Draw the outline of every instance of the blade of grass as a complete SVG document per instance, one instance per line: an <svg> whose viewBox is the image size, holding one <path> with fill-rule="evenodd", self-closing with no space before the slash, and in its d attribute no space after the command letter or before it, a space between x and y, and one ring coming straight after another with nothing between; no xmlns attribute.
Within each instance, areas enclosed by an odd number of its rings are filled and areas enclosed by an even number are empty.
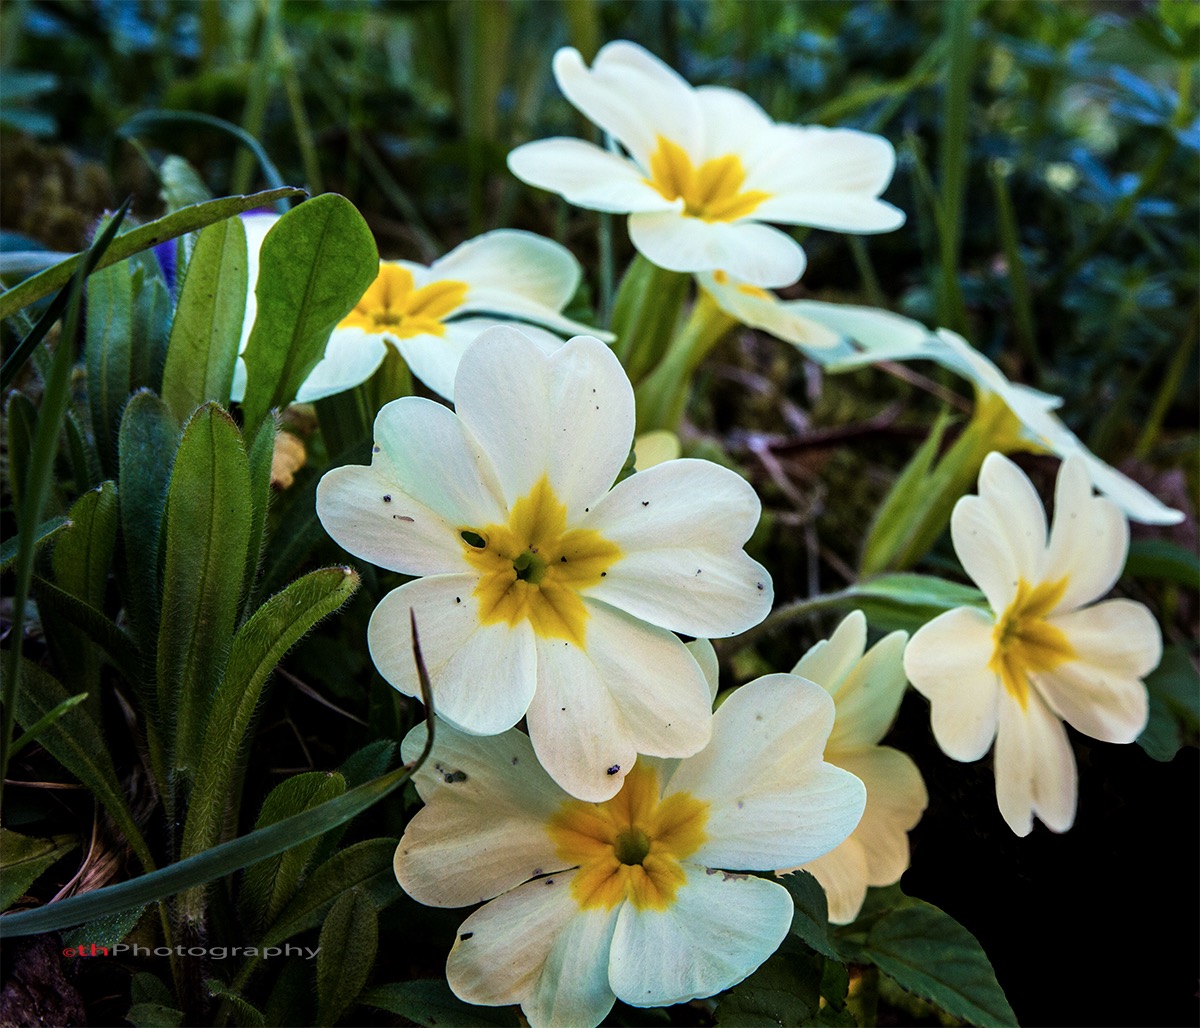
<svg viewBox="0 0 1200 1028"><path fill-rule="evenodd" d="M1030 290L1019 248L1019 231L1006 176L998 162L993 162L990 171L996 202L999 233L1007 267L1013 305L1017 341L1029 365L1032 380L1029 384L1037 386L1041 380L1042 370L1037 341Z"/></svg>
<svg viewBox="0 0 1200 1028"><path fill-rule="evenodd" d="M965 307L958 280L966 179L968 163L967 140L970 77L973 64L971 29L975 6L971 0L958 0L943 6L945 21L944 36L949 53L943 101L943 131L940 143L941 205L940 236L941 276L939 306L941 324L965 332Z"/></svg>
<svg viewBox="0 0 1200 1028"><path fill-rule="evenodd" d="M186 207L121 235L96 262L96 269L102 269L164 242L241 213L286 199L304 197L306 191L293 187L283 187L245 196L230 196ZM87 256L86 252L76 255L0 294L0 319L11 317L13 313L46 296L68 283Z"/></svg>

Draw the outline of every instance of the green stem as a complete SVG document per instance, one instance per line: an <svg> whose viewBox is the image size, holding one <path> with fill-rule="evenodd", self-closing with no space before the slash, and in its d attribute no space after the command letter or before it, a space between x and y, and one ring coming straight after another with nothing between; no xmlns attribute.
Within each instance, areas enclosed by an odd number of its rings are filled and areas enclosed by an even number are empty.
<svg viewBox="0 0 1200 1028"><path fill-rule="evenodd" d="M790 623L827 610L841 608L854 593L850 589L793 601L772 611L765 620L741 634L727 639L714 640L714 646L722 656L739 652L763 636L772 634Z"/></svg>
<svg viewBox="0 0 1200 1028"><path fill-rule="evenodd" d="M660 361L673 334L688 286L690 276L684 273L670 271L657 267L639 253L624 274L615 299L611 326L618 338L613 348L633 383L637 383Z"/></svg>
<svg viewBox="0 0 1200 1028"><path fill-rule="evenodd" d="M1192 352L1196 346L1200 324L1200 302L1192 308L1187 335L1177 348L1152 404L1147 420L1135 447L1135 456L1146 460L1156 443L1168 409L1178 391L1191 359Z"/></svg>
<svg viewBox="0 0 1200 1028"><path fill-rule="evenodd" d="M279 10L279 0L261 0L261 32L253 69L248 86L241 127L246 134L256 139L260 138L265 120L265 114L270 95L271 80L274 67L275 42L278 34ZM244 150L237 153L231 177L231 192L244 194L248 189L254 169L254 156Z"/></svg>
<svg viewBox="0 0 1200 1028"><path fill-rule="evenodd" d="M663 359L636 387L638 433L659 429L677 431L690 391L691 379L696 369L721 339L739 323L721 310L709 294L701 289L686 323L673 339Z"/></svg>
<svg viewBox="0 0 1200 1028"><path fill-rule="evenodd" d="M958 279L961 243L961 227L968 159L966 144L970 79L974 49L971 38L971 26L975 5L968 0L956 0L944 6L945 22L944 36L950 56L944 94L944 130L940 150L941 176L940 230L941 285L939 299L939 311L942 324L960 330L965 329L965 307Z"/></svg>

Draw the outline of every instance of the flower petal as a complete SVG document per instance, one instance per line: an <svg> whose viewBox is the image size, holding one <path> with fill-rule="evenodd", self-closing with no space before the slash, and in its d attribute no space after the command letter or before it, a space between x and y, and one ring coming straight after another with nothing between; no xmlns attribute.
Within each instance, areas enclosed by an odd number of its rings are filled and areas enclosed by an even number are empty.
<svg viewBox="0 0 1200 1028"><path fill-rule="evenodd" d="M505 499L510 505L530 490L546 474L558 500L566 506L568 524L577 523L613 482L629 455L634 425L634 393L620 362L606 345L588 337L575 337L548 357L524 334L513 328L493 328L475 341L464 356L454 387L459 416L487 451L503 485Z"/></svg>
<svg viewBox="0 0 1200 1028"><path fill-rule="evenodd" d="M744 165L752 168L761 160L771 155L775 139L775 123L757 103L743 93L729 88L717 86L703 86L694 90L695 99L699 106L704 124L703 138L700 149L695 155L700 162L732 154L737 155Z"/></svg>
<svg viewBox="0 0 1200 1028"><path fill-rule="evenodd" d="M707 221L670 210L631 214L629 221L630 238L637 250L658 267L673 271L692 272L723 270L749 284L770 288L786 286L798 280L804 271L805 257L802 249L790 236L769 226L752 221L729 222Z"/></svg>
<svg viewBox="0 0 1200 1028"><path fill-rule="evenodd" d="M1148 695L1142 679L1159 664L1162 652L1161 634L1158 623L1145 605L1126 599L1114 599L1049 619L1050 624L1064 632L1078 659L1032 676L1036 686L1054 712L1084 734L1107 742L1125 743L1134 742L1146 726L1148 716Z"/></svg>
<svg viewBox="0 0 1200 1028"><path fill-rule="evenodd" d="M532 1028L543 1026L597 1026L608 1014L616 1000L609 982L609 966L613 935L620 907L610 910L581 911L567 922L557 936L532 992L522 1002L522 1008Z"/></svg>
<svg viewBox="0 0 1200 1028"><path fill-rule="evenodd" d="M639 754L673 757L690 755L708 743L711 729L709 689L700 666L680 641L671 634L590 599L586 650L559 639L538 639L538 689L527 714L529 732L540 761L557 783L574 797L600 802L616 794Z"/></svg>
<svg viewBox="0 0 1200 1028"><path fill-rule="evenodd" d="M862 844L866 858L867 884L874 886L890 885L898 880L909 865L909 845L907 833L916 826L928 804L928 795L919 769L909 756L891 747L874 746L857 752L830 754L839 766L858 777L867 789L866 807L862 819L851 837Z"/></svg>
<svg viewBox="0 0 1200 1028"><path fill-rule="evenodd" d="M867 633L866 617L859 609L847 615L839 624L829 640L820 640L810 648L791 670L792 674L805 678L822 686L835 699L844 680L865 653Z"/></svg>
<svg viewBox="0 0 1200 1028"><path fill-rule="evenodd" d="M357 327L335 328L329 339L323 356L299 388L295 402L308 403L350 389L368 380L376 371L386 355L387 343L382 335L368 333Z"/></svg>
<svg viewBox="0 0 1200 1028"><path fill-rule="evenodd" d="M248 292L238 353L244 352L256 317L257 307L256 286L260 262L261 247L266 235L282 215L273 213L260 212L242 215L242 226L246 233L247 251L247 282Z"/></svg>
<svg viewBox="0 0 1200 1028"><path fill-rule="evenodd" d="M529 882L487 903L463 922L447 960L446 973L448 984L458 997L469 1003L492 1006L520 1003L533 992L556 940L572 919L579 915L579 907L570 892L571 871Z"/></svg>
<svg viewBox="0 0 1200 1028"><path fill-rule="evenodd" d="M787 873L801 869L815 876L825 893L828 907L828 920L833 924L848 924L855 920L865 899L868 886L867 862L864 848L854 834L831 851L805 864L799 869L788 869Z"/></svg>
<svg viewBox="0 0 1200 1028"><path fill-rule="evenodd" d="M629 903L621 906L612 943L609 979L613 992L624 1002L637 1007L665 1006L711 995L741 982L778 948L790 928L794 906L786 889L772 881L709 870L690 863L686 865L687 878L668 910L640 909Z"/></svg>
<svg viewBox="0 0 1200 1028"><path fill-rule="evenodd" d="M710 806L705 842L690 859L712 866L743 870L769 870L800 865L832 849L850 834L861 816L866 796L861 782L846 772L822 761L821 757L833 718L833 701L819 686L792 675L768 675L733 692L714 714L713 740L701 753L682 763L670 780L670 792L686 791Z"/></svg>
<svg viewBox="0 0 1200 1028"><path fill-rule="evenodd" d="M782 301L772 294L758 288L734 281L723 270L717 273L702 273L697 275L698 282L723 311L743 324L766 332L794 345L823 349L836 346L842 338L840 334L798 313L794 303Z"/></svg>
<svg viewBox="0 0 1200 1028"><path fill-rule="evenodd" d="M999 721L994 758L997 798L1001 815L1016 835L1025 836L1031 832L1034 814L1054 832L1065 832L1072 826L1075 816L1077 797L1077 771L1073 753L1062 723L1045 705L1036 691L1030 690L1025 708L1005 691L1000 698Z"/></svg>
<svg viewBox="0 0 1200 1028"><path fill-rule="evenodd" d="M903 663L908 679L919 692L932 702L931 718L934 734L940 748L954 760L975 761L986 753L996 735L1000 686L999 677L987 667L993 653L993 620L982 610L963 607L939 615L916 632L905 650Z"/></svg>
<svg viewBox="0 0 1200 1028"><path fill-rule="evenodd" d="M905 213L877 198L890 182L896 161L892 143L880 136L851 129L830 129L817 126L776 125L774 129L770 156L750 163L745 189L762 190L771 195L753 212L760 220L805 225L838 231L869 232L891 231L904 223Z"/></svg>
<svg viewBox="0 0 1200 1028"><path fill-rule="evenodd" d="M1119 577L1125 563L1129 542L1128 523L1124 515L1111 501L1094 495L1085 464L1079 456L1073 455L1061 464L1056 485L1054 520L1045 562L1045 577L1049 579L1067 578L1066 588L1054 612L1073 610L1107 593Z"/></svg>
<svg viewBox="0 0 1200 1028"><path fill-rule="evenodd" d="M908 640L907 632L897 631L888 635L873 646L854 667L834 695L837 713L827 752L843 752L864 747L874 747L888 732L896 716L907 686L903 665L903 653Z"/></svg>
<svg viewBox="0 0 1200 1028"><path fill-rule="evenodd" d="M411 896L427 905L456 907L483 902L542 874L562 870L565 866L544 826L566 798L540 767L527 736L515 730L484 738L465 735L439 720L430 757L413 778L426 807L409 822L396 852L394 867L398 881ZM428 734L424 722L408 733L403 744L403 758L411 762L420 754Z"/></svg>
<svg viewBox="0 0 1200 1028"><path fill-rule="evenodd" d="M685 645L702 670L709 688L710 702L715 701L719 688L719 661L713 645L708 639L698 638Z"/></svg>
<svg viewBox="0 0 1200 1028"><path fill-rule="evenodd" d="M689 635L709 638L733 635L759 623L770 610L774 591L768 572L740 549L757 525L762 507L752 487L735 473L705 460L680 459L663 463L625 479L593 507L583 524L620 546L623 556L591 591L593 595L649 622Z"/></svg>
<svg viewBox="0 0 1200 1028"><path fill-rule="evenodd" d="M376 608L368 625L368 644L373 661L382 676L403 695L421 696L412 650L410 610L416 617L424 662L428 670L438 714L455 727L474 735L492 735L512 727L524 716L532 698L537 680L536 657L532 630L526 621L511 627L505 622L480 625L477 604L471 594L477 580L474 575L437 575L412 581L388 593Z"/></svg>
<svg viewBox="0 0 1200 1028"><path fill-rule="evenodd" d="M649 156L657 147L659 137L665 137L696 157L703 134L702 114L694 90L678 73L642 47L626 41L613 41L599 50L589 71L577 49L566 47L559 49L553 58L553 70L557 83L568 100L590 120L624 145L643 168L649 168Z"/></svg>
<svg viewBox="0 0 1200 1028"><path fill-rule="evenodd" d="M521 145L509 153L507 160L510 171L518 178L530 185L557 193L572 204L590 209L614 213L660 211L673 211L682 207L682 201L665 199L645 178L635 164L621 156L604 150L594 144L571 138L555 137Z"/></svg>

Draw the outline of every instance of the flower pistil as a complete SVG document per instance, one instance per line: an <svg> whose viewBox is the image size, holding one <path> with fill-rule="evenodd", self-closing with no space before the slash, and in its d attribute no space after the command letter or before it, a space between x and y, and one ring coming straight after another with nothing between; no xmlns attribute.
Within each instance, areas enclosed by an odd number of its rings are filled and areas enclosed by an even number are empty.
<svg viewBox="0 0 1200 1028"><path fill-rule="evenodd" d="M696 168L684 148L659 135L658 146L649 159L651 175L647 181L667 200L683 199L685 205L684 214L710 222L731 222L747 216L770 196L759 190L741 191L747 174L740 158L733 154L709 159Z"/></svg>
<svg viewBox="0 0 1200 1028"><path fill-rule="evenodd" d="M375 281L339 326L358 328L369 333L387 333L402 339L428 334L442 337L445 333L444 320L462 305L468 292L468 283L450 280L436 281L416 289L412 272L408 268L384 262Z"/></svg>
<svg viewBox="0 0 1200 1028"><path fill-rule="evenodd" d="M1063 631L1046 620L1047 616L1057 605L1065 592L1067 581L1066 577L1032 586L1023 578L1019 580L1016 594L1008 607L997 620L993 631L994 651L988 667L999 675L1006 689L1025 708L1028 701L1028 674L1048 671L1078 657Z"/></svg>

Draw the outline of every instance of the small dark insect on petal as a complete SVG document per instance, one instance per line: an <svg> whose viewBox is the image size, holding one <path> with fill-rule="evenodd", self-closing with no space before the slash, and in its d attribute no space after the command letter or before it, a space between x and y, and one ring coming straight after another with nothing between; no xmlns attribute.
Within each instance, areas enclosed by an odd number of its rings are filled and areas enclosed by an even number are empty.
<svg viewBox="0 0 1200 1028"><path fill-rule="evenodd" d="M621 766L619 764L615 764L610 767L606 769L606 774L610 776L616 775L621 770Z"/></svg>
<svg viewBox="0 0 1200 1028"><path fill-rule="evenodd" d="M384 503L389 503L393 500L390 494L385 494L382 499Z"/></svg>
<svg viewBox="0 0 1200 1028"><path fill-rule="evenodd" d="M641 504L644 508L645 507L649 506L649 501L642 501Z"/></svg>
<svg viewBox="0 0 1200 1028"><path fill-rule="evenodd" d="M460 941L466 941L473 937L474 932L461 933L459 937Z"/></svg>
<svg viewBox="0 0 1200 1028"><path fill-rule="evenodd" d="M393 519L402 521L403 522L413 523L414 519L410 516L394 514Z"/></svg>

